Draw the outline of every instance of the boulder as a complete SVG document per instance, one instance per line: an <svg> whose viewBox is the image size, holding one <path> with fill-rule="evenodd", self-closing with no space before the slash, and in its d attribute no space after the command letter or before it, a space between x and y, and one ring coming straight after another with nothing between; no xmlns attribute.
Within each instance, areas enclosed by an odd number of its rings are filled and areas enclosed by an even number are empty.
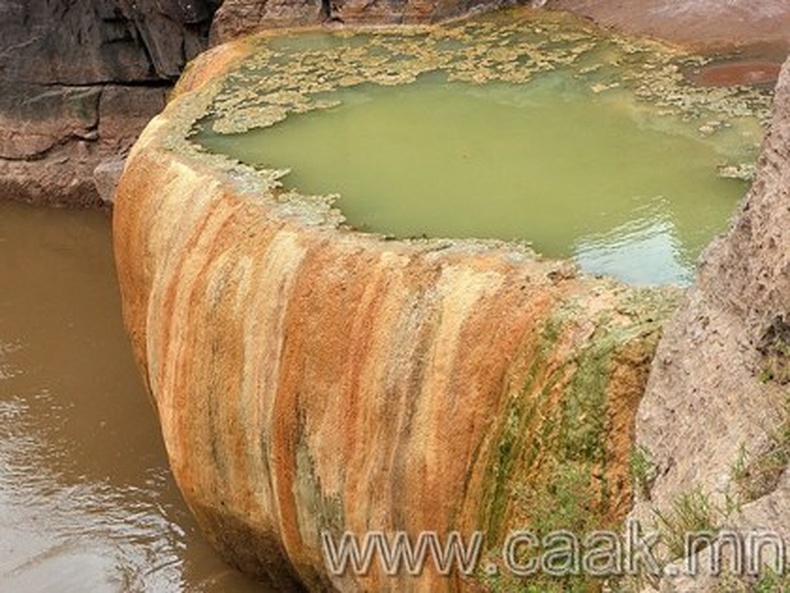
<svg viewBox="0 0 790 593"><path fill-rule="evenodd" d="M673 518L680 502L692 495L708 502L710 519L718 528L748 531L764 530L778 534L790 547L790 485L786 462L790 451L790 59L785 63L776 91L771 125L757 163L757 175L727 233L713 241L701 258L698 277L672 319L665 326L637 418L637 443L654 469L654 480L631 514L635 519L667 529L659 514ZM704 590L698 581L684 577L676 587L668 577L665 590L691 591Z"/></svg>

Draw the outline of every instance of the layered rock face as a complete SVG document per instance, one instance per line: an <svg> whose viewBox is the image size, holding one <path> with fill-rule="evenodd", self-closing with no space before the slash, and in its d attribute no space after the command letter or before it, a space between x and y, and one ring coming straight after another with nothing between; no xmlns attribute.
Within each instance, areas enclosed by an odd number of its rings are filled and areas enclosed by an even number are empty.
<svg viewBox="0 0 790 593"><path fill-rule="evenodd" d="M790 13L784 0L737 0L726 2L715 0L632 0L628 2L612 2L608 0L530 0L519 2L508 0L381 0L374 2L362 0L225 0L212 27L212 43L220 43L261 29L313 25L330 20L351 24L370 24L426 23L459 16L473 11L507 5L522 4L571 11L591 19L600 25L639 35L648 35L696 48L729 49L739 46L754 46L758 55L773 57L790 49Z"/></svg>
<svg viewBox="0 0 790 593"><path fill-rule="evenodd" d="M98 202L92 171L101 160L126 151L150 118L164 107L165 93L178 76L185 63L205 47L211 18L218 2L213 0L179 1L159 1L93 0L89 2L50 2L35 0L28 2L3 2L0 7L0 197L73 204Z"/></svg>
<svg viewBox="0 0 790 593"><path fill-rule="evenodd" d="M217 92L222 74L246 48L240 43L208 52L192 65L168 108L148 126L130 156L118 190L114 219L115 247L126 322L138 361L154 398L174 475L186 500L214 545L230 562L284 590L477 590L481 575L441 575L429 565L420 576L387 575L376 562L369 573L332 575L323 559L322 533L338 539L347 530L362 538L369 530L406 533L415 540L422 531L484 533L487 547L496 548L512 527L546 529L573 526L581 530L618 524L631 506L629 466L635 408L643 390L659 324L673 302L663 292L634 290L612 282L579 278L568 264L540 260L519 246L467 241L391 241L341 228L337 214L322 201L290 199L277 185L249 169L193 150L183 137Z"/></svg>

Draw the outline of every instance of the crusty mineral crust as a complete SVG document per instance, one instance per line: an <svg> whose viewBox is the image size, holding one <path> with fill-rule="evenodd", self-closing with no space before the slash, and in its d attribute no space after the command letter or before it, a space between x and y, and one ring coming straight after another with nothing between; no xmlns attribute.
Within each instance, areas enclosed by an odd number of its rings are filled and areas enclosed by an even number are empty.
<svg viewBox="0 0 790 593"><path fill-rule="evenodd" d="M191 67L166 111L152 121L129 156L114 208L114 238L124 315L138 362L155 402L174 476L206 534L231 563L288 591L299 585L312 590L478 590L478 577L442 577L429 567L420 577L387 576L377 567L367 575L330 576L322 558L320 534L380 530L485 532L489 545L496 546L512 526L524 526L555 511L549 492L558 484L570 485L590 506L573 510L588 524L611 525L623 519L632 499L629 464L635 408L644 386L660 324L676 301L665 291L633 289L614 282L581 277L569 262L545 261L521 245L490 241L395 241L343 228L341 215L325 201L283 194L275 179L219 156L202 153L183 138L219 91L222 75L250 50L243 42L211 50Z"/></svg>

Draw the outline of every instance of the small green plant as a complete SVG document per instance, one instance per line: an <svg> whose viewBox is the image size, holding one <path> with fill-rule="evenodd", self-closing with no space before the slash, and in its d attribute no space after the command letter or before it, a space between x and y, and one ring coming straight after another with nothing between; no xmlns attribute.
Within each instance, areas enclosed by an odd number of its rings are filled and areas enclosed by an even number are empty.
<svg viewBox="0 0 790 593"><path fill-rule="evenodd" d="M631 474L635 490L646 500L651 500L651 490L654 482L657 476L657 469L652 459L649 451L644 446L639 446L632 451L629 462Z"/></svg>
<svg viewBox="0 0 790 593"><path fill-rule="evenodd" d="M787 593L790 589L790 574L780 574L768 567L765 567L758 577L750 577L742 576L730 573L724 573L718 580L714 588L715 593Z"/></svg>
<svg viewBox="0 0 790 593"><path fill-rule="evenodd" d="M756 349L762 355L762 365L758 372L758 379L764 383L772 381L782 385L790 383L790 312L787 316L777 315L764 332Z"/></svg>
<svg viewBox="0 0 790 593"><path fill-rule="evenodd" d="M737 487L739 496L743 502L750 502L768 494L776 489L790 462L790 418L788 418L778 430L772 434L766 447L759 453L755 455L750 455L743 446L733 469L732 476Z"/></svg>
<svg viewBox="0 0 790 593"><path fill-rule="evenodd" d="M665 543L668 549L671 559L682 558L686 551L686 543L688 534L708 533L712 535L718 534L723 513L710 499L709 495L696 488L680 496L673 502L671 510L665 513L655 511L658 519L657 526L661 534L661 541Z"/></svg>
<svg viewBox="0 0 790 593"><path fill-rule="evenodd" d="M789 431L785 430L782 437L773 437L767 449L747 462L739 462L736 466L734 477L740 496L744 502L750 502L774 491L778 484L790 461L790 440L788 439Z"/></svg>
<svg viewBox="0 0 790 593"><path fill-rule="evenodd" d="M753 588L754 593L787 593L790 589L790 573L780 574L767 567L760 575Z"/></svg>

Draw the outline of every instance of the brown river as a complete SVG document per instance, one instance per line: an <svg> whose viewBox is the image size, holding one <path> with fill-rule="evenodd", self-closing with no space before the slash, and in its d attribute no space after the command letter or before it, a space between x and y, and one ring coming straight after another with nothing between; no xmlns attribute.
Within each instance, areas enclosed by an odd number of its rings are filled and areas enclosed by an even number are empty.
<svg viewBox="0 0 790 593"><path fill-rule="evenodd" d="M100 212L39 209L0 200L0 593L205 592L245 593L267 591L223 563L201 536L170 474L155 414L135 368L120 317L120 305L112 254L109 215Z"/></svg>

